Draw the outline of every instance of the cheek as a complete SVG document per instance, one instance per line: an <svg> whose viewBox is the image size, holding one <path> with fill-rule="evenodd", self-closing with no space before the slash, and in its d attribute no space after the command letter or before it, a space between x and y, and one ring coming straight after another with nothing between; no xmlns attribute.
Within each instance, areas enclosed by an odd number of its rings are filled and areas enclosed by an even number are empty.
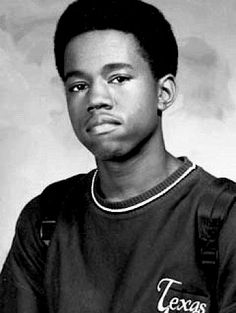
<svg viewBox="0 0 236 313"><path fill-rule="evenodd" d="M129 129L138 136L144 136L149 133L154 131L158 126L158 121L157 108L155 103L152 99L144 97L136 99L137 100L136 105L131 112L130 110L129 113L129 118L127 122Z"/></svg>
<svg viewBox="0 0 236 313"><path fill-rule="evenodd" d="M67 101L68 112L71 122L72 123L74 128L77 129L81 122L84 118L85 113L83 109L82 111L82 105L78 103L78 101L73 100L75 101L69 100L71 101Z"/></svg>
<svg viewBox="0 0 236 313"><path fill-rule="evenodd" d="M143 81L139 82L135 85L133 87L131 91L130 97L133 105L137 107L137 110L144 111L146 110L151 111L155 110L156 107L157 109L157 103L158 99L156 87L155 87L154 83L147 78L147 81Z"/></svg>
<svg viewBox="0 0 236 313"><path fill-rule="evenodd" d="M146 120L148 123L156 120L157 116L157 110L156 99L154 96L153 98L151 94L143 94L139 95L135 95L137 96L132 99L132 103L133 104L129 103L126 109L131 120L143 123L145 123Z"/></svg>
<svg viewBox="0 0 236 313"><path fill-rule="evenodd" d="M80 118L81 114L78 113L78 111L71 108L69 110L68 108L69 114L69 115L72 127L77 138L81 141L83 136L81 129L81 122Z"/></svg>
<svg viewBox="0 0 236 313"><path fill-rule="evenodd" d="M73 127L75 127L76 121L77 112L76 111L72 106L68 106L68 113Z"/></svg>

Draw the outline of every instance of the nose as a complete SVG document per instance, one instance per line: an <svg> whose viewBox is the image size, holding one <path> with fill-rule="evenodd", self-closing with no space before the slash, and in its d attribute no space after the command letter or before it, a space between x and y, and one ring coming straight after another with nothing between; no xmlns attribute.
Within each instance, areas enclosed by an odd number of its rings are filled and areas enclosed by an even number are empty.
<svg viewBox="0 0 236 313"><path fill-rule="evenodd" d="M89 96L88 103L87 111L90 112L101 109L106 109L108 110L112 108L112 99L109 91L109 87L105 81L95 81L90 87L90 89L88 95Z"/></svg>

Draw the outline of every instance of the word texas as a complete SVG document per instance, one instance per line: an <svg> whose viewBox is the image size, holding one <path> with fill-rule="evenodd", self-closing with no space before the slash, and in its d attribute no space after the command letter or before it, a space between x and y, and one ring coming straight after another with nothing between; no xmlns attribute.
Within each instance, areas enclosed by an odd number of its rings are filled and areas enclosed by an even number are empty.
<svg viewBox="0 0 236 313"><path fill-rule="evenodd" d="M158 312L168 313L175 312L183 312L202 313L206 313L206 307L207 307L206 303L202 303L199 301L195 301L188 299L184 299L176 297L171 298L168 302L167 298L170 287L175 284L182 285L182 283L178 281L169 278L165 278L161 280L160 281L157 286L157 291L162 294L161 295L157 305L157 308Z"/></svg>

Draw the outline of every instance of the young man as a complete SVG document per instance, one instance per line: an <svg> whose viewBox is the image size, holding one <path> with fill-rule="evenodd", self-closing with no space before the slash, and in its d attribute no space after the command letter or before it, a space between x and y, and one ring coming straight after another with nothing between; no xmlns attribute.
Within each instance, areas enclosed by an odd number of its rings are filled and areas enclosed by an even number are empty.
<svg viewBox="0 0 236 313"><path fill-rule="evenodd" d="M154 7L138 0L78 0L70 5L59 20L55 36L55 55L58 72L64 82L69 114L76 136L94 154L98 168L85 175L78 175L47 187L43 193L31 201L22 212L17 223L15 238L1 274L0 293L1 312L17 312L21 313L44 312L77 313L114 312L119 313L191 312L198 313L213 312L229 313L236 312L236 253L235 204L231 209L221 230L218 245L219 256L213 284L200 261L198 246L198 217L202 204L202 197L206 196L214 177L195 165L185 157L176 158L166 151L163 139L161 119L162 112L174 102L176 89L175 82L178 54L176 42L170 26L161 13ZM45 224L51 220L56 220L55 227L48 247L43 242Z"/></svg>

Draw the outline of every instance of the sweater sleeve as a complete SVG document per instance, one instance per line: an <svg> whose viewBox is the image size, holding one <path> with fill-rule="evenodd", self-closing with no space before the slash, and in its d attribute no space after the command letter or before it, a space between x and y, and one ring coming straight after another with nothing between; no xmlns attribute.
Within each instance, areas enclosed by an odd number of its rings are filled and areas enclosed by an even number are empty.
<svg viewBox="0 0 236 313"><path fill-rule="evenodd" d="M40 224L39 196L30 202L22 211L17 221L14 239L0 276L0 312L5 313L31 313L46 312L45 308L43 280L44 280L44 268L46 252L46 248L41 240L39 234Z"/></svg>
<svg viewBox="0 0 236 313"><path fill-rule="evenodd" d="M236 313L236 202L231 209L221 231L219 241L219 266L218 289L218 302L220 306L219 311L221 313Z"/></svg>

